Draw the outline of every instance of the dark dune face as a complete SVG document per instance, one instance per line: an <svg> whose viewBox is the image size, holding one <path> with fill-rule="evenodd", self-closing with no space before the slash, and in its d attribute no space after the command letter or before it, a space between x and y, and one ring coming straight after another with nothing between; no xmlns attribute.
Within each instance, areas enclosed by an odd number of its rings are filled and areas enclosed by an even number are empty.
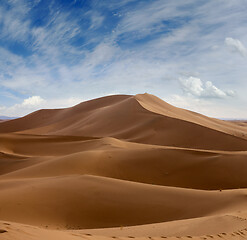
<svg viewBox="0 0 247 240"><path fill-rule="evenodd" d="M172 106L152 95L144 94L134 96L124 95L110 96L88 101L67 109L41 110L28 115L22 118L0 122L0 220L21 223L54 229L92 229L118 227L110 230L84 230L72 232L43 230L42 228L36 228L10 223L9 232L4 232L5 239L15 236L15 228L24 229L21 236L27 239L41 239L42 235L48 239L76 239L87 232L93 234L111 237L113 231L116 236L156 236L178 234L182 237L190 234L194 236L215 234L219 231L234 231L241 230L247 209L247 129L244 123L222 121ZM156 231L149 225L130 227L144 224L154 224ZM131 226L123 232L119 226ZM238 214L238 218L232 218L228 215ZM40 238L30 238L37 234Z"/></svg>

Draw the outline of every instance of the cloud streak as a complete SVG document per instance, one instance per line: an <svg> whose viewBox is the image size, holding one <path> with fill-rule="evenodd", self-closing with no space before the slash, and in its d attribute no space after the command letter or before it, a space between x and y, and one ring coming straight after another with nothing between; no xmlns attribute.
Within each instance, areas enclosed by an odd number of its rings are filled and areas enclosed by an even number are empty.
<svg viewBox="0 0 247 240"><path fill-rule="evenodd" d="M244 46L240 40L236 39L235 39L228 37L229 38L225 38L225 41L226 45L230 47L230 48L233 52L237 52L238 53L244 57L246 57L247 55L247 50L245 46Z"/></svg>

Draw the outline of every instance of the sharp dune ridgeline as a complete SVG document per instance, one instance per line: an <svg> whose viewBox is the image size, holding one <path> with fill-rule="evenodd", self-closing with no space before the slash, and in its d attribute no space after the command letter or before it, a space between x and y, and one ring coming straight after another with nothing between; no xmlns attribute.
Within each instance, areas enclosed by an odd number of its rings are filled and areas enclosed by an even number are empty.
<svg viewBox="0 0 247 240"><path fill-rule="evenodd" d="M247 239L247 123L243 121L225 121L207 117L197 113L175 107L150 94L133 95L114 95L83 102L71 108L59 109L43 109L17 119L0 121L0 240L79 239L138 239L231 239Z"/></svg>

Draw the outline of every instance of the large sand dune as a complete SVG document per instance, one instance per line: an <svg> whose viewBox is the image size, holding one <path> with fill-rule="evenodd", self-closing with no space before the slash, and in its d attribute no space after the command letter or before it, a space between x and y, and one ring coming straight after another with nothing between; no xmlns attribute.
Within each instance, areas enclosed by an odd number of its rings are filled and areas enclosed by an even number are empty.
<svg viewBox="0 0 247 240"><path fill-rule="evenodd" d="M145 239L181 238L208 239L243 239L247 236L247 130L245 122L223 121L171 106L153 95L143 94L134 96L124 95L109 96L85 102L70 108L62 109L39 110L22 118L0 122L0 239L93 239L132 238Z"/></svg>

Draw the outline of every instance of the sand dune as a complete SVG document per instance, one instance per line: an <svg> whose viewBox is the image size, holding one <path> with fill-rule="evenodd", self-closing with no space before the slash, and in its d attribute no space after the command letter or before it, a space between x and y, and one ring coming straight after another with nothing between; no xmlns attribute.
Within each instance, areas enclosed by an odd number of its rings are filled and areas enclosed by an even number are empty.
<svg viewBox="0 0 247 240"><path fill-rule="evenodd" d="M239 239L246 238L247 196L247 130L245 122L225 121L211 118L189 111L175 107L150 94L142 94L137 96L123 95L109 96L84 102L68 109L39 110L22 118L0 122L0 221L0 239L73 239L90 238L95 239L130 238L151 239L149 237L174 239L178 237L185 239L191 238L198 239Z"/></svg>
<svg viewBox="0 0 247 240"><path fill-rule="evenodd" d="M104 176L119 179L151 184L209 190L230 189L247 187L247 177L246 173L247 163L246 159L247 157L247 152L222 152L175 148L152 145L129 143L110 138L93 140L77 141L69 143L60 142L60 144L52 142L48 143L52 146L55 145L54 149L47 148L47 142L36 142L40 149L36 149L36 144L34 141L32 149L27 148L30 143L18 143L22 149L18 149L21 155L13 156L15 161L10 165L6 165L6 161L1 163L1 169L6 172L0 178L0 179L23 178L48 177L78 174L87 174L99 176ZM35 151L37 156L24 158L23 154L29 155ZM10 163L9 155L3 157ZM17 162L16 156L20 157ZM47 157L43 157L46 153ZM59 155L64 152L64 155ZM15 172L12 168L15 167Z"/></svg>
<svg viewBox="0 0 247 240"><path fill-rule="evenodd" d="M68 175L66 176L48 178L18 179L1 181L0 205L5 207L1 209L1 215L3 219L43 226L47 226L76 229L87 228L94 228L118 226L126 226L150 223L151 222L161 222L205 216L227 212L232 212L236 211L240 208L247 208L247 190L211 191L207 191L165 187L146 184L141 184L129 181L117 180L95 176L85 175Z"/></svg>
<svg viewBox="0 0 247 240"><path fill-rule="evenodd" d="M135 142L168 146L186 147L203 149L226 150L247 150L247 145L246 141L247 137L246 128L222 121L208 118L203 116L173 107L163 102L153 103L156 98L147 94L134 96L112 96L89 101L68 109L46 110L40 110L22 118L1 123L0 128L0 133L19 132L29 134L79 136L102 137L113 137Z"/></svg>

